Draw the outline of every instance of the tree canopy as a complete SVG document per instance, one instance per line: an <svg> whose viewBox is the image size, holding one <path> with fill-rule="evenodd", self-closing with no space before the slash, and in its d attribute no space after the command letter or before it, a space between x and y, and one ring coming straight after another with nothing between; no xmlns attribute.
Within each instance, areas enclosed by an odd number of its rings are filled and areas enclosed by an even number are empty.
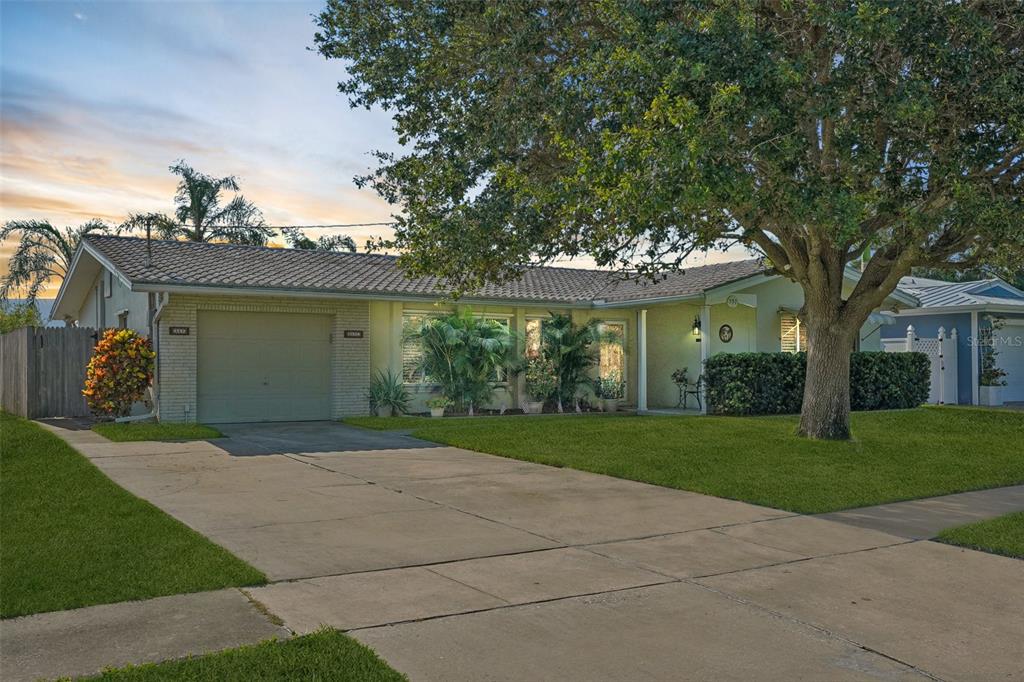
<svg viewBox="0 0 1024 682"><path fill-rule="evenodd" d="M0 305L20 295L29 303L33 302L51 280L62 280L67 275L76 250L82 238L87 234L108 232L110 228L100 220L95 219L76 227L57 228L45 220L9 220L0 230L0 243L18 234L18 244L8 262L8 272L0 281Z"/></svg>
<svg viewBox="0 0 1024 682"><path fill-rule="evenodd" d="M127 230L135 230L145 227L147 222L163 238L203 242L218 241L240 244L265 245L274 232L266 226L261 212L254 204L238 193L240 189L236 176L217 178L198 171L183 161L179 161L169 167L170 171L180 178L174 199L175 203L174 217L158 214L132 215L121 228ZM236 193L223 204L226 192Z"/></svg>
<svg viewBox="0 0 1024 682"><path fill-rule="evenodd" d="M739 243L761 252L778 271L803 286L810 342L807 391L817 393L817 407L805 400L802 432L840 438L848 434L848 351L856 330L914 266L968 267L993 262L1009 267L1024 260L1022 189L1024 170L1024 3L1012 0L965 2L771 2L692 0L653 2L506 2L330 0L319 17L315 45L323 56L345 60L348 78L338 85L354 105L390 109L403 153L378 153L378 168L362 179L396 206L400 215L392 246L404 250L403 264L413 272L440 275L462 289L517 275L526 265L585 253L603 265L650 277L677 268L692 251ZM843 297L844 267L866 255L863 273L853 292Z"/></svg>

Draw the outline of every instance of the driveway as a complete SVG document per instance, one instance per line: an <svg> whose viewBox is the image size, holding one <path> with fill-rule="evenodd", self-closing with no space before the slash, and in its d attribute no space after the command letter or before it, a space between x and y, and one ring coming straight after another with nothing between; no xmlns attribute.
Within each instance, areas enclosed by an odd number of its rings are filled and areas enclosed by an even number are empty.
<svg viewBox="0 0 1024 682"><path fill-rule="evenodd" d="M543 679L1020 679L1024 674L1019 638L1024 627L1024 568L1022 562L723 499L432 445L401 435L366 431L332 423L227 425L225 439L187 443L109 443L90 433L64 435L120 485L147 499L264 571L273 583L247 592L299 634L326 624L349 631L414 680Z"/></svg>

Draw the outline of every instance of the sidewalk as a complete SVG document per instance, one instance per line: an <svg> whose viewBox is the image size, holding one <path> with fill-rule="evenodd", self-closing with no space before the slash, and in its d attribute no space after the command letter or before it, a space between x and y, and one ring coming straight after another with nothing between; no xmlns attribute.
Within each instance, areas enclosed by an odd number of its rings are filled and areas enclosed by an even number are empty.
<svg viewBox="0 0 1024 682"><path fill-rule="evenodd" d="M0 621L0 650L3 654L1 675L6 682L14 682L94 674L106 668L160 661L256 643L275 636L290 637L290 631L273 623L236 588L210 592L187 594L32 615Z"/></svg>
<svg viewBox="0 0 1024 682"><path fill-rule="evenodd" d="M875 530L910 539L930 539L935 537L943 530L1024 510L1024 485L1018 485L887 504L818 515L819 518Z"/></svg>

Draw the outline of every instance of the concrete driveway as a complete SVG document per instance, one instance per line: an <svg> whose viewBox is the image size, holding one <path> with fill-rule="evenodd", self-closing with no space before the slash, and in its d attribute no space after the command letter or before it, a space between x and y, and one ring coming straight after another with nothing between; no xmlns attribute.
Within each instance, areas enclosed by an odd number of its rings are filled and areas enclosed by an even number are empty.
<svg viewBox="0 0 1024 682"><path fill-rule="evenodd" d="M231 425L222 429L229 438L193 443L109 443L89 432L64 435L119 484L150 501L264 571L273 583L247 591L295 632L308 632L324 624L348 630L413 679L443 680L514 679L1024 679L1024 563L734 501L432 445L405 436L372 432L332 423Z"/></svg>

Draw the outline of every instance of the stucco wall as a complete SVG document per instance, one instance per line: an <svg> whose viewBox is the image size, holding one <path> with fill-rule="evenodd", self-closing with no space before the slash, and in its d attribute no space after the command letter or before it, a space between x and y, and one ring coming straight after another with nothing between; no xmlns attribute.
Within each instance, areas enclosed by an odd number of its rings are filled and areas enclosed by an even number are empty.
<svg viewBox="0 0 1024 682"><path fill-rule="evenodd" d="M803 303L803 292L799 285L787 279L781 278L743 289L741 293L751 293L757 295L757 309L754 317L756 321L756 341L753 350L760 352L779 352L781 348L781 338L779 309L783 308L795 311L799 310ZM861 329L859 336L859 350L870 351L881 349L880 340L882 333L878 324L868 321ZM851 293L852 286L848 284L844 287L844 295ZM717 337L717 326L714 333Z"/></svg>
<svg viewBox="0 0 1024 682"><path fill-rule="evenodd" d="M204 296L171 294L161 316L159 327L159 379L160 419L167 421L194 421L196 413L197 347L197 310L204 310L329 314L334 316L332 342L331 369L332 393L332 417L367 414L368 408L365 392L369 383L371 330L368 301L327 301L319 299L304 299L239 296ZM169 330L172 325L189 327L189 334L171 336ZM344 338L344 330L363 330L363 338Z"/></svg>
<svg viewBox="0 0 1024 682"><path fill-rule="evenodd" d="M108 270L102 269L92 283L89 292L75 317L80 326L104 329L118 326L118 313L124 310L128 311L128 327L148 336L148 293L133 292L116 277L108 277Z"/></svg>

